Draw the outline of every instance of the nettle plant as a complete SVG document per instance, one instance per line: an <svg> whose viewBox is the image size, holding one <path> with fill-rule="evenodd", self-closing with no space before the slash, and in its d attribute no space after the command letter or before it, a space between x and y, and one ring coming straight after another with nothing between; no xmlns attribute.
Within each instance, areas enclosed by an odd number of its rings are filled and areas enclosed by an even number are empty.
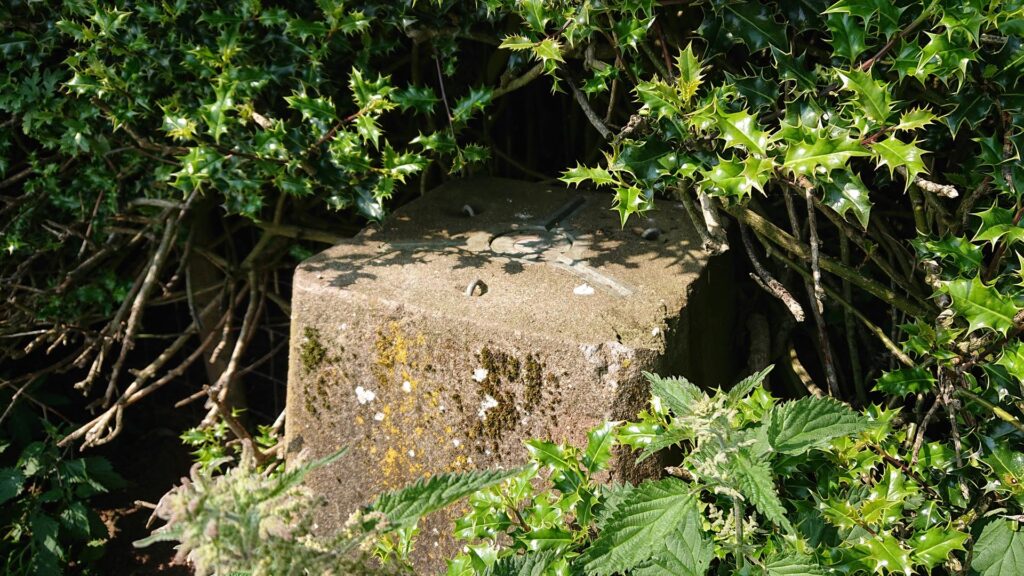
<svg viewBox="0 0 1024 576"><path fill-rule="evenodd" d="M734 388L709 395L685 379L649 376L653 395L650 407L634 422L609 422L590 431L585 449L539 441L527 442L532 465L518 475L469 497L470 512L456 524L456 536L469 541L467 552L450 561L448 574L687 574L925 574L942 565L960 573L968 534L963 523L954 521L948 497L958 488L950 478L955 451L945 443L928 443L920 458L911 461L899 456L905 436L893 426L898 411L872 406L860 413L833 399L818 396L780 403L762 385L768 369L740 381ZM657 455L670 476L633 486L597 482L594 476L606 468L615 445L639 450L639 461ZM987 540L975 554L993 554L1000 546Z"/></svg>

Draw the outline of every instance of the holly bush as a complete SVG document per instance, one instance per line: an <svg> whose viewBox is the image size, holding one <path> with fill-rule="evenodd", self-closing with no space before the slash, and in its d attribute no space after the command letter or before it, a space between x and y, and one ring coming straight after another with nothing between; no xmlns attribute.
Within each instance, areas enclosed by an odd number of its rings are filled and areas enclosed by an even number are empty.
<svg viewBox="0 0 1024 576"><path fill-rule="evenodd" d="M220 420L236 438L252 441L254 422L238 417L252 370L286 341L289 269L319 243L332 243L445 178L477 172L546 177L554 168L566 184L606 189L624 227L656 211L659 201L681 202L708 252L739 251L751 277L742 340L751 372L776 364L771 390L790 396L828 396L892 421L885 461L866 465L857 481L871 487L913 482L935 441L951 447L933 512L969 538L940 564L921 563L897 569L1023 573L1020 535L1024 374L1020 177L1024 8L1017 0L779 0L650 0L304 1L282 4L247 1L14 2L0 6L0 276L8 294L0 314L0 387L11 400L46 408L42 386L74 385L97 410L61 441L90 447L116 438L136 403L201 367L209 386L180 393L205 402L207 426ZM863 545L908 551L908 515L899 526L868 531ZM564 111L565 129L556 142L536 136L540 119L550 110ZM793 508L768 513L755 502L752 510L782 529ZM863 564L876 573L897 570L888 560ZM253 456L263 463L274 455L266 442ZM824 516L832 528L851 529L833 516Z"/></svg>

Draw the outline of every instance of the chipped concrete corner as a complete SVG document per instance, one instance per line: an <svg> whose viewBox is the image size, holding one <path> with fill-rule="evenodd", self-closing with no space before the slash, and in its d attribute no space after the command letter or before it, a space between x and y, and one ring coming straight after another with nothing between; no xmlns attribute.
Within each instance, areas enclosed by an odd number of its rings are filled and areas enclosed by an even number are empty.
<svg viewBox="0 0 1024 576"><path fill-rule="evenodd" d="M711 384L726 383L731 313L714 302L729 300L706 288L708 261L681 208L668 205L658 211L656 238L621 228L605 197L508 180L484 179L449 183L395 213L381 230L369 230L302 263L295 273L286 434L289 456L320 457L347 446L345 457L311 475L309 485L327 499L317 524L326 533L340 526L351 512L383 491L399 488L423 476L470 469L517 466L525 460L523 441L533 436L583 445L587 429L606 419L629 419L646 405L648 390L641 372L684 373ZM420 573L436 573L456 550L450 535L458 509L437 514L423 521L414 560ZM612 475L619 480L636 480L653 471L636 469L629 457L620 457ZM695 339L689 326L715 324Z"/></svg>

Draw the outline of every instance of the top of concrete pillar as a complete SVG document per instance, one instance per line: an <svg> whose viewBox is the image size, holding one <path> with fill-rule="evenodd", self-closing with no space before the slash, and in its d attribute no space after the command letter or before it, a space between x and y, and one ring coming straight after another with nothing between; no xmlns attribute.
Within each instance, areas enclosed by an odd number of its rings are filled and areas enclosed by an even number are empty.
<svg viewBox="0 0 1024 576"><path fill-rule="evenodd" d="M663 200L647 218L634 219L622 230L617 212L610 210L611 194L584 192L505 179L487 178L450 182L428 193L426 198L394 213L379 231L371 229L300 264L295 276L296 286L310 292L324 291L416 309L424 314L516 332L584 343L617 341L629 347L660 349L664 340L664 321L685 306L690 284L698 278L708 261L681 205Z"/></svg>

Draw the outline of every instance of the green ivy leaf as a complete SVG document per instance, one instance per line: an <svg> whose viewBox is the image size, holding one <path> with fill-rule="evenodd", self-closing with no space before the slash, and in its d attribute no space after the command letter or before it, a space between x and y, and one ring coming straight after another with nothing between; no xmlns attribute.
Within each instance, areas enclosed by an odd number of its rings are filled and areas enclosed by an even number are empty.
<svg viewBox="0 0 1024 576"><path fill-rule="evenodd" d="M829 398L808 397L776 406L771 412L765 424L768 440L774 450L786 454L802 454L814 448L826 446L834 439L858 433L868 428L871 423L864 417L840 402Z"/></svg>
<svg viewBox="0 0 1024 576"><path fill-rule="evenodd" d="M981 576L1017 576L1024 573L1024 535L1013 528L1011 522L1001 518L997 518L988 523L982 531L973 548L974 555L970 568Z"/></svg>
<svg viewBox="0 0 1024 576"><path fill-rule="evenodd" d="M688 517L698 515L697 502L691 494L689 485L675 478L643 483L630 492L600 529L599 536L583 554L581 560L587 573L598 576L609 576L617 572L625 573L660 552L666 540Z"/></svg>
<svg viewBox="0 0 1024 576"><path fill-rule="evenodd" d="M852 211L857 220L866 231L868 226L872 204L869 195L869 191L859 176L848 170L842 170L832 174L829 179L822 182L823 193L823 202L845 218L847 212Z"/></svg>
<svg viewBox="0 0 1024 576"><path fill-rule="evenodd" d="M985 328L990 329L1005 335L1013 326L1013 319L1017 312L1017 308L1009 298L995 288L987 286L977 276L971 279L960 278L944 283L941 290L952 298L951 308L960 316L967 320L969 324L968 333Z"/></svg>

